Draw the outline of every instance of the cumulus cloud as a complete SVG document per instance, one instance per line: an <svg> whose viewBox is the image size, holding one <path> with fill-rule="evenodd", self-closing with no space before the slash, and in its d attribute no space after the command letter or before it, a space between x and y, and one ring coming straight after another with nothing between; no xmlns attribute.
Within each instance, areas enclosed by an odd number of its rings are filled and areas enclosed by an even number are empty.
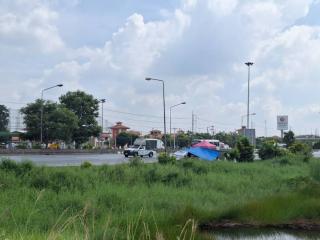
<svg viewBox="0 0 320 240"><path fill-rule="evenodd" d="M103 45L76 47L68 46L63 40L55 23L60 15L57 6L65 3L57 0L54 4L38 0L26 1L6 1L0 8L0 49L6 49L7 57L10 53L24 51L30 54L39 51L46 54L45 58L37 57L36 67L42 61L41 68L30 72L27 68L33 68L34 60L23 65L21 74L11 78L16 84L23 77L33 90L60 81L65 83L65 90L83 89L99 97L108 97L108 105L121 110L160 115L162 105L161 86L143 81L145 75L166 79L167 106L186 100L188 105L179 109L179 116L190 116L192 109L200 117L213 122L202 122L202 127L216 123L221 129L232 130L240 126L240 116L246 112L246 84L247 70L244 62L250 60L255 62L252 71L252 95L251 110L257 113L255 120L257 126L265 120L275 123L275 115L286 113L290 114L291 125L299 127L305 117L311 116L317 108L313 101L320 83L318 69L320 45L320 31L318 26L296 25L298 20L307 16L313 0L257 0L253 1L223 0L183 0L177 9L167 9L161 19L150 19L143 13L134 13L121 23L117 23L118 29L113 32ZM180 126L186 129L190 128L190 120ZM22 91L16 90L14 96L18 99ZM73 1L72 6L82 5L80 1ZM263 134L265 128L260 126L259 133ZM310 120L310 126L315 127L315 123ZM6 91L13 85L6 84ZM6 76L10 77L9 71L5 70ZM8 66L16 66L11 62ZM275 124L271 128L274 132ZM307 92L302 94L301 89Z"/></svg>
<svg viewBox="0 0 320 240"><path fill-rule="evenodd" d="M58 13L48 8L46 5L42 4L38 1L14 1L11 3L6 5L6 4L0 6L0 43L2 47L21 49L22 51L27 50L35 51L38 49L44 52L52 52L63 48L64 43L60 36L57 28L54 24L54 22L58 17Z"/></svg>

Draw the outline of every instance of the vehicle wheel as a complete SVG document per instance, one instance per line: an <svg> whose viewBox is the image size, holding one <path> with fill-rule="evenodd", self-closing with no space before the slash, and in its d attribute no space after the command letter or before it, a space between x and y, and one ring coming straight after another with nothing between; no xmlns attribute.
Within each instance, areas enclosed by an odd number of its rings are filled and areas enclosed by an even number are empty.
<svg viewBox="0 0 320 240"><path fill-rule="evenodd" d="M148 158L152 158L153 156L153 152L150 152L148 156L150 157Z"/></svg>
<svg viewBox="0 0 320 240"><path fill-rule="evenodd" d="M125 154L125 158L128 158L128 156L129 155Z"/></svg>

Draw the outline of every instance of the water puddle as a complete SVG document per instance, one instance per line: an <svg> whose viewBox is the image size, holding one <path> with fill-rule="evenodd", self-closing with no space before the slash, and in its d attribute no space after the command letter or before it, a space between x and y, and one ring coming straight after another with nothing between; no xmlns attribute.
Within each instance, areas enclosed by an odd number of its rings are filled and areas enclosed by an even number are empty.
<svg viewBox="0 0 320 240"><path fill-rule="evenodd" d="M226 230L219 230L212 233L213 239L218 240L316 240L320 239L320 232L316 231L293 231L289 230L287 231L283 231L268 229L262 230L264 229L235 229L231 230L230 229Z"/></svg>

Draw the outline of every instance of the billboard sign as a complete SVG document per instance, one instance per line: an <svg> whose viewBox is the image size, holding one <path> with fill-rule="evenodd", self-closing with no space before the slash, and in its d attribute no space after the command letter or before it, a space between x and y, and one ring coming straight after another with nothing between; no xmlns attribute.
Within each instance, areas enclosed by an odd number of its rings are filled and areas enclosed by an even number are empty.
<svg viewBox="0 0 320 240"><path fill-rule="evenodd" d="M279 115L281 116L277 116L277 130L288 130L288 115Z"/></svg>

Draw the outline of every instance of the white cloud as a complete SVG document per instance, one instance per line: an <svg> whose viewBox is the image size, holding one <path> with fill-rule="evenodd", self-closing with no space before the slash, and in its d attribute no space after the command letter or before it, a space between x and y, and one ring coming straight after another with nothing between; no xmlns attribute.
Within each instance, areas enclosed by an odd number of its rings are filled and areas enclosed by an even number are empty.
<svg viewBox="0 0 320 240"><path fill-rule="evenodd" d="M50 9L43 4L41 4L37 1L17 1L16 4L9 4L9 7L4 5L0 8L0 44L8 48L20 49L24 51L30 50L34 51L40 48L40 51L48 53L60 50L64 47L64 43L59 34L58 30L54 24L55 21L58 17L58 13Z"/></svg>
<svg viewBox="0 0 320 240"><path fill-rule="evenodd" d="M222 124L219 128L233 130L240 125L240 116L246 112L246 66L242 63L250 59L255 62L252 71L252 81L251 110L257 113L255 120L259 126L266 119L274 131L275 115L285 113L290 114L290 124L298 129L304 118L310 116L318 109L313 101L320 86L318 69L320 46L320 31L318 26L299 26L294 23L307 15L313 0L257 0L253 1L221 0L184 0L178 9L167 9L165 14L161 15L162 19L151 20L143 13L134 13L121 23L117 23L118 29L106 39L104 44L77 48L67 45L63 40L55 23L60 16L55 6L63 4L60 0L49 4L39 0L27 1L20 0L5 7L0 7L0 49L6 49L6 57L10 59L10 53L17 52L14 57L21 56L18 51L27 52L31 55L38 51L46 53L45 57L38 56L34 62L27 62L19 75L11 78L9 69L1 69L14 83L7 83L3 89L7 91L24 79L28 79L13 94L17 99L21 96L24 88L28 86L37 92L44 86L62 81L65 85L64 90L83 89L99 97L107 97L110 105L124 111L161 115L162 102L160 85L143 81L146 75L166 79L167 106L186 100L188 105L179 108L179 116L190 116L193 109L200 117ZM27 67L36 68L43 59L44 63L35 72L27 72ZM211 123L202 121L202 128ZM81 2L75 1L74 5L81 5ZM263 126L258 132L263 135ZM310 121L310 125L316 126L315 122ZM182 126L191 128L189 123Z"/></svg>

